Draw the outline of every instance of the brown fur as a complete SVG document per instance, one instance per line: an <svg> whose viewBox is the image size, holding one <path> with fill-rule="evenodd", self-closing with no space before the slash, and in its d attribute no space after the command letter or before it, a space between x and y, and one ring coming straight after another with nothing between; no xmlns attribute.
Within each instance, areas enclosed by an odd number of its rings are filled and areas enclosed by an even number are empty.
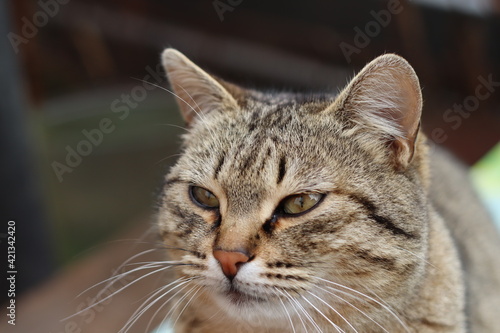
<svg viewBox="0 0 500 333"><path fill-rule="evenodd" d="M184 264L177 267L178 276L190 279L181 290L174 314L176 332L296 332L317 331L336 332L466 332L465 290L460 259L449 230L448 216L442 214L446 201L434 192L433 173L429 168L427 138L418 130L422 103L418 80L411 66L403 58L390 54L379 57L365 67L339 95L300 95L276 93L268 94L242 89L207 74L177 51L168 48L162 56L166 70L189 130L184 137L183 153L167 177L158 217L158 224L171 258ZM496 318L478 303L494 305L498 298L499 270L491 270L492 277L477 263L470 266L481 270L480 278L490 283L490 295L482 293L468 309L481 319L469 318L474 332L493 332ZM280 201L294 193L325 193L324 198L315 208L300 216L277 215L275 211ZM242 265L233 281L225 277L213 253L214 249L248 252L250 260ZM220 209L208 210L197 206L189 196L189 185L200 186L212 192L220 202ZM494 266L493 257L486 253L469 256ZM467 253L473 245L458 241L460 253ZM471 292L479 292L477 283L468 280ZM487 226L491 239L495 241L494 230ZM448 208L454 215L463 216L454 208ZM468 203L455 208L467 211ZM460 222L463 229L472 220Z"/></svg>

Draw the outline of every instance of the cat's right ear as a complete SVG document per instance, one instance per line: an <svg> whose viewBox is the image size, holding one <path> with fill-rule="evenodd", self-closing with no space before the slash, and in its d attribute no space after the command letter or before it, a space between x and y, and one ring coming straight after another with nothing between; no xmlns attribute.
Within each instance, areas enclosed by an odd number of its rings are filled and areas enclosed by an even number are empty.
<svg viewBox="0 0 500 333"><path fill-rule="evenodd" d="M228 87L224 87L222 83L201 69L180 52L171 48L167 48L162 55L162 62L183 117L186 123L190 124L194 119L214 110L229 109L233 109L238 107L236 99L229 91ZM233 87L228 84L229 88Z"/></svg>
<svg viewBox="0 0 500 333"><path fill-rule="evenodd" d="M385 54L375 59L364 67L362 71L353 79L341 93L332 107L337 112L337 116L346 123L350 124L351 133L358 133L364 144L370 151L379 151L381 156L389 152L396 167L401 170L407 168L413 157L419 130L422 107L422 97L418 79L411 65L403 58L394 54Z"/></svg>

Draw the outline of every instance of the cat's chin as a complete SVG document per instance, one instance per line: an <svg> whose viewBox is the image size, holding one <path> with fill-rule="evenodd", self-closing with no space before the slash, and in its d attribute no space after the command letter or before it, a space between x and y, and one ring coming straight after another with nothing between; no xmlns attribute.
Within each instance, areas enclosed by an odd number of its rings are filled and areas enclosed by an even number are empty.
<svg viewBox="0 0 500 333"><path fill-rule="evenodd" d="M222 291L217 292L213 295L215 300L221 308L230 309L230 311L225 311L231 316L240 319L252 320L258 318L273 316L274 318L276 315L276 306L273 302L269 300L269 297L265 298L247 294L234 288L232 288L227 291L222 292Z"/></svg>
<svg viewBox="0 0 500 333"><path fill-rule="evenodd" d="M267 302L267 300L263 298L246 294L233 288L232 287L229 291L224 293L223 296L227 298L231 304L243 306L250 304Z"/></svg>
<svg viewBox="0 0 500 333"><path fill-rule="evenodd" d="M216 296L219 300L223 302L232 306L241 307L251 307L257 305L261 305L264 303L268 303L268 300L262 297L259 297L254 295L250 295L239 290L235 288L231 288L226 291L219 291Z"/></svg>

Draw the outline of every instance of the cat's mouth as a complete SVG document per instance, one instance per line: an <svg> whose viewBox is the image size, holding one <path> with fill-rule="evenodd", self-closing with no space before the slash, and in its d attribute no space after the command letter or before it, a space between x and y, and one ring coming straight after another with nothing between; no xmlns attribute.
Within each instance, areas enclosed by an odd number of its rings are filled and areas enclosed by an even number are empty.
<svg viewBox="0 0 500 333"><path fill-rule="evenodd" d="M258 302L260 303L262 302L266 302L266 299L254 295L250 295L241 291L233 286L231 286L229 290L223 293L223 297L224 296L232 303L236 305L241 305Z"/></svg>

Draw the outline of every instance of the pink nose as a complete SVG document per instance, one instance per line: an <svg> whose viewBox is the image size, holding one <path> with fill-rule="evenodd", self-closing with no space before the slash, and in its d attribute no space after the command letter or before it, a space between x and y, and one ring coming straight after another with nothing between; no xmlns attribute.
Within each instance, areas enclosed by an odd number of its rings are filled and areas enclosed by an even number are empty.
<svg viewBox="0 0 500 333"><path fill-rule="evenodd" d="M242 252L238 251L232 251L214 250L213 253L214 256L219 262L223 272L227 278L231 280L235 277L241 265L249 261L249 256Z"/></svg>

